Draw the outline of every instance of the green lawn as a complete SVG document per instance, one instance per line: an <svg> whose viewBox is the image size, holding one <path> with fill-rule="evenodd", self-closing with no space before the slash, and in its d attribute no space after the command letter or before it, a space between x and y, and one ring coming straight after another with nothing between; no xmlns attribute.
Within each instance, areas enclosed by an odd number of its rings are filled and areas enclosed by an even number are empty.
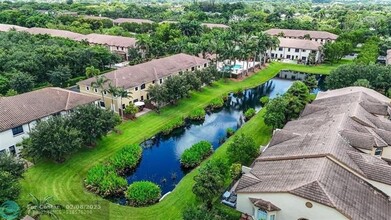
<svg viewBox="0 0 391 220"><path fill-rule="evenodd" d="M334 66L318 66L312 67L278 63L271 63L269 67L240 82L236 82L229 80L216 82L213 86L204 88L201 92L193 92L190 98L179 101L177 105L163 108L160 114L152 112L145 115L134 121L127 121L117 127L122 130L122 134L112 133L102 139L94 149L86 149L74 155L67 162L60 164L49 162L40 162L26 172L25 177L22 181L22 192L18 202L23 205L30 201L29 192L40 197L49 195L54 197L57 202L63 205L92 204L98 203L102 205L100 210L94 210L90 215L73 214L69 206L63 219L107 219L106 215L113 219L180 219L183 209L196 202L195 197L191 191L193 183L193 177L197 174L197 169L191 172L183 178L173 192L161 202L153 206L142 208L136 208L117 205L87 191L83 186L83 181L89 168L96 164L104 161L126 144L139 143L156 134L169 122L177 118L189 115L193 109L207 106L212 99L219 96L225 95L231 91L235 91L240 88L247 88L254 87L267 81L273 77L282 69L291 69L314 73L327 74ZM237 133L245 133L255 139L258 144L266 144L271 136L271 129L264 125L261 112L242 127ZM228 141L214 153L212 157L224 157Z"/></svg>

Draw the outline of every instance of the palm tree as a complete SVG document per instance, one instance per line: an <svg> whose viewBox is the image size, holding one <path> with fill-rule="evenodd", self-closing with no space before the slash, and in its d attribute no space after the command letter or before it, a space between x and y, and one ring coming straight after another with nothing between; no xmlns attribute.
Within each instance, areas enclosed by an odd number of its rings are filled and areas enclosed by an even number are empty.
<svg viewBox="0 0 391 220"><path fill-rule="evenodd" d="M151 37L147 34L140 34L136 36L136 45L137 49L141 50L142 52L142 58L145 58L150 53L150 49L153 43Z"/></svg>
<svg viewBox="0 0 391 220"><path fill-rule="evenodd" d="M106 91L111 94L111 101L112 101L111 105L111 109L113 112L115 108L114 107L114 99L118 94L118 88L115 86L110 83L112 82L109 82L108 87L108 89Z"/></svg>
<svg viewBox="0 0 391 220"><path fill-rule="evenodd" d="M131 94L133 93L128 91L122 87L121 87L116 89L119 89L117 90L117 94L120 98L121 112L121 116L123 119L123 112L124 110L122 106L123 106L122 99L125 98L132 98Z"/></svg>
<svg viewBox="0 0 391 220"><path fill-rule="evenodd" d="M86 77L88 78L96 76L100 74L100 70L94 67L95 66L89 66L91 67L86 67Z"/></svg>
<svg viewBox="0 0 391 220"><path fill-rule="evenodd" d="M38 219L42 216L48 216L53 219L59 219L59 218L55 212L55 210L59 208L63 210L63 207L59 205L51 204L52 197L50 196L46 196L43 200L39 199L33 195L31 193L30 195L33 199L32 201L28 203L27 207L27 211L29 215L33 217L34 219Z"/></svg>
<svg viewBox="0 0 391 220"><path fill-rule="evenodd" d="M95 89L99 89L101 93L102 97L102 102L104 106L105 101L104 103L104 92L106 91L105 86L105 84L110 80L108 79L103 75L99 76L95 76L95 81L91 83L91 86Z"/></svg>

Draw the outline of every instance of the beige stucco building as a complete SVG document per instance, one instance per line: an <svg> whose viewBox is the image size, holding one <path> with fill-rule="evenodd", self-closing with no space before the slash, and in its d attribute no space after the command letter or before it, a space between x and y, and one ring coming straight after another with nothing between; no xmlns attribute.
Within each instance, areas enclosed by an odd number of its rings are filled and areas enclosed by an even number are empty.
<svg viewBox="0 0 391 220"><path fill-rule="evenodd" d="M115 86L125 88L131 95L131 97L122 99L122 107L121 105L121 97L114 97L106 91L104 91L104 106L113 109L118 113L120 109L124 109L128 104L149 99L148 92L149 87L156 84L161 84L169 77L187 71L191 72L197 70L201 70L209 65L209 61L198 57L181 53L167 57L157 59L144 63L132 66L121 68L105 74L104 75L109 81L106 86L110 83ZM101 98L101 90L92 87L91 84L95 81L94 77L85 80L78 83L81 93L90 94Z"/></svg>
<svg viewBox="0 0 391 220"><path fill-rule="evenodd" d="M345 219L364 220L371 219L388 220L391 215L391 171L389 151L391 147L391 106L390 99L370 89L359 87L350 87L319 93L314 101L306 106L299 119L287 123L284 128L275 131L272 139L262 153L254 162L250 168L243 169L244 173L235 188L237 195L236 209L247 214L258 220L294 219L292 220Z"/></svg>
<svg viewBox="0 0 391 220"><path fill-rule="evenodd" d="M334 42L338 37L339 36L325 31L317 31L303 30L283 29L278 29L274 28L266 31L264 32L273 36L284 37L282 38L293 39L306 39L322 44L322 45L328 42Z"/></svg>

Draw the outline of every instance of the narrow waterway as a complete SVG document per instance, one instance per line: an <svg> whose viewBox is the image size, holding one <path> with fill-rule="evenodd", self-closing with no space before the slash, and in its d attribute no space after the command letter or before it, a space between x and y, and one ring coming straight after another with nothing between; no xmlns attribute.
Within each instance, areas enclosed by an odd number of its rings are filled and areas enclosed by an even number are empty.
<svg viewBox="0 0 391 220"><path fill-rule="evenodd" d="M159 135L141 144L144 149L141 161L135 171L130 175L126 177L129 184L135 181L148 180L160 185L163 194L173 190L179 182L190 170L182 169L179 159L184 150L203 139L212 143L214 149L217 149L223 142L226 137L226 132L227 128L237 129L244 123L243 118L243 112L250 108L255 108L257 111L261 109L260 99L263 95L272 98L287 91L293 82L293 81L275 78L255 88L251 89L245 90L241 96L230 94L228 99L223 108L216 112L207 113L205 120L201 122L187 121L185 128L177 129L168 136ZM123 198L118 198L118 202L122 204Z"/></svg>

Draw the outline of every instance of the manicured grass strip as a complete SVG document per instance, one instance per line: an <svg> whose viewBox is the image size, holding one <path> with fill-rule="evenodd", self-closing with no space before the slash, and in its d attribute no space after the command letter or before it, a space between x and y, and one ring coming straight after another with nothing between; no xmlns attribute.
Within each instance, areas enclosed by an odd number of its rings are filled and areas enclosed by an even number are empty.
<svg viewBox="0 0 391 220"><path fill-rule="evenodd" d="M167 124L179 117L183 118L189 115L193 109L206 107L214 98L223 96L240 88L250 88L264 83L276 75L282 69L287 69L295 66L278 63L271 63L269 67L240 82L228 80L227 83L223 80L215 83L210 87L203 88L202 92L192 92L190 98L179 101L177 105L163 108L160 114L151 112L133 121L128 121L117 127L124 132L120 134L112 133L100 141L95 149L85 149L75 155L69 160L62 164L50 162L40 162L28 170L25 174L25 178L21 181L22 191L19 201L21 205L26 205L30 200L29 192L39 197L48 195L53 196L56 201L64 205L75 204L94 204L98 202L108 202L88 191L83 186L83 181L86 177L87 171L93 166L106 160L124 146L131 144L138 144L156 134ZM63 219L101 219L109 213L111 219L180 219L184 209L195 202L195 197L192 192L193 178L197 172L197 168L183 178L172 193L161 202L153 206L141 208L133 208L110 203L109 211L103 207L89 215L62 215ZM262 123L262 112L254 117L240 129L237 133L243 132L247 135L252 136L257 144L266 144L271 135L271 130ZM211 157L225 157L227 142L214 153ZM319 72L319 66L307 68L314 72Z"/></svg>

